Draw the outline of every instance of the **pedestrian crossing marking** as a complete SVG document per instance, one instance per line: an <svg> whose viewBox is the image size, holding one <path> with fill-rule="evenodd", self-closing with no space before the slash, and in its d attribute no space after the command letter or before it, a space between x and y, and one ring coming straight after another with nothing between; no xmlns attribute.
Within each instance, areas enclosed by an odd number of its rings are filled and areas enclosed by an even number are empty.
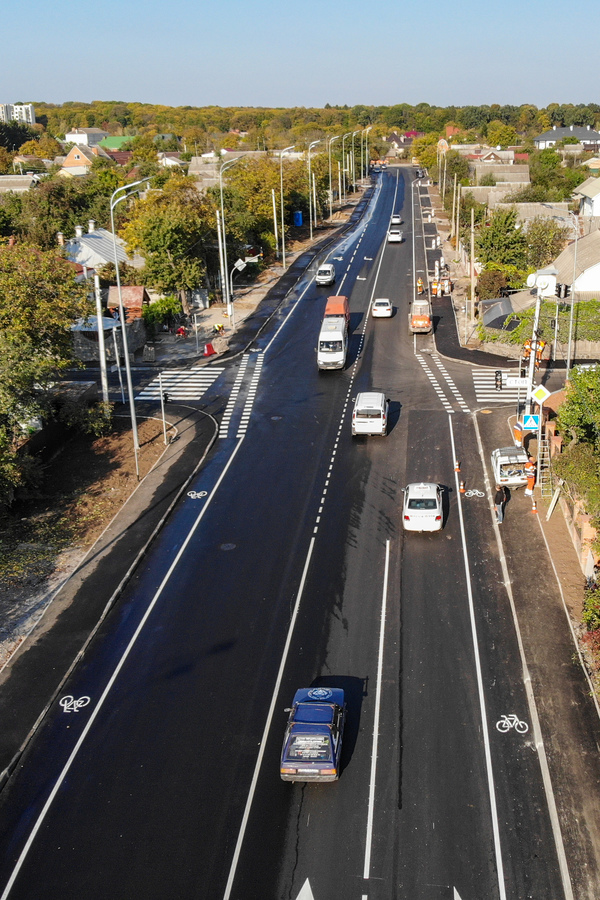
<svg viewBox="0 0 600 900"><path fill-rule="evenodd" d="M165 369L134 397L136 401L160 400L161 391L167 393L170 401L183 400L199 400L224 370L224 367L195 367L183 369Z"/></svg>
<svg viewBox="0 0 600 900"><path fill-rule="evenodd" d="M507 387L506 378L515 374L515 369L506 369L500 370L488 368L473 368L472 375L476 398L478 403L510 405L516 403L518 399L525 400L526 389L517 387ZM495 371L502 371L502 388L496 390Z"/></svg>

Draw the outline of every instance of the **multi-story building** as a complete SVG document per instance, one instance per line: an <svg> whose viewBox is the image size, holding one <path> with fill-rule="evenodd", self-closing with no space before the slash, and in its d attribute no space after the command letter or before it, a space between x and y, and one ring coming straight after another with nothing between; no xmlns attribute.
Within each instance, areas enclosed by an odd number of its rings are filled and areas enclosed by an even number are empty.
<svg viewBox="0 0 600 900"><path fill-rule="evenodd" d="M35 124L35 111L32 104L0 104L0 122L17 121L32 125Z"/></svg>

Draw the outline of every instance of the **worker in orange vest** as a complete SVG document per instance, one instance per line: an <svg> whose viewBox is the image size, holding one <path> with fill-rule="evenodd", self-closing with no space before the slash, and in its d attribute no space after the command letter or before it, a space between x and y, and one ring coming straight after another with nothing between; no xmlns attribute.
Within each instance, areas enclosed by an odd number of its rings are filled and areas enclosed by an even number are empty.
<svg viewBox="0 0 600 900"><path fill-rule="evenodd" d="M532 496L536 480L536 470L535 461L530 458L525 466L525 473L527 477L527 486L525 492L525 496Z"/></svg>
<svg viewBox="0 0 600 900"><path fill-rule="evenodd" d="M423 282L421 278L419 277L417 281L417 290L418 294L422 294L424 289Z"/></svg>

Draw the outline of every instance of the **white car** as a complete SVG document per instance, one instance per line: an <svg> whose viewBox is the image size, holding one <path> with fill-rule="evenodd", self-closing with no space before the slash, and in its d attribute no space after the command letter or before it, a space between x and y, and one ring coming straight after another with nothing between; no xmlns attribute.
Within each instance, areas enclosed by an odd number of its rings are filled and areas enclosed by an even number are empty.
<svg viewBox="0 0 600 900"><path fill-rule="evenodd" d="M396 224L390 227L387 236L387 243L396 242L403 242L404 239L402 230Z"/></svg>
<svg viewBox="0 0 600 900"><path fill-rule="evenodd" d="M402 224L402 219L400 215L398 214L393 214L391 217L390 221L390 225L398 225Z"/></svg>
<svg viewBox="0 0 600 900"><path fill-rule="evenodd" d="M375 391L359 393L356 398L352 418L352 435L371 434L385 436L387 432L389 402L386 398L384 393Z"/></svg>
<svg viewBox="0 0 600 900"><path fill-rule="evenodd" d="M335 283L336 274L334 265L329 263L323 263L318 269L315 279L316 285L331 285Z"/></svg>
<svg viewBox="0 0 600 900"><path fill-rule="evenodd" d="M393 312L391 303L389 299L380 298L373 301L372 308L372 317L391 317Z"/></svg>
<svg viewBox="0 0 600 900"><path fill-rule="evenodd" d="M434 532L442 529L443 521L442 492L440 486L434 483L411 483L404 490L403 518L403 528L408 531L426 532Z"/></svg>

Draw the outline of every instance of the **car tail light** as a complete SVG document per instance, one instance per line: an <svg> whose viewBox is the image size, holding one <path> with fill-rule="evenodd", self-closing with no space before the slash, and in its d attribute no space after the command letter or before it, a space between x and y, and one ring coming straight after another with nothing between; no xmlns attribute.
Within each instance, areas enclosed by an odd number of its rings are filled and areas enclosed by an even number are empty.
<svg viewBox="0 0 600 900"><path fill-rule="evenodd" d="M435 522L436 521L441 521L441 515L440 515L436 516Z"/></svg>
<svg viewBox="0 0 600 900"><path fill-rule="evenodd" d="M283 768L283 766L280 770L281 774L296 774L296 769L294 768Z"/></svg>
<svg viewBox="0 0 600 900"><path fill-rule="evenodd" d="M405 521L410 521L410 517L409 515L405 515L404 518Z"/></svg>
<svg viewBox="0 0 600 900"><path fill-rule="evenodd" d="M334 768L330 769L320 769L319 772L320 775L336 775L338 771Z"/></svg>

